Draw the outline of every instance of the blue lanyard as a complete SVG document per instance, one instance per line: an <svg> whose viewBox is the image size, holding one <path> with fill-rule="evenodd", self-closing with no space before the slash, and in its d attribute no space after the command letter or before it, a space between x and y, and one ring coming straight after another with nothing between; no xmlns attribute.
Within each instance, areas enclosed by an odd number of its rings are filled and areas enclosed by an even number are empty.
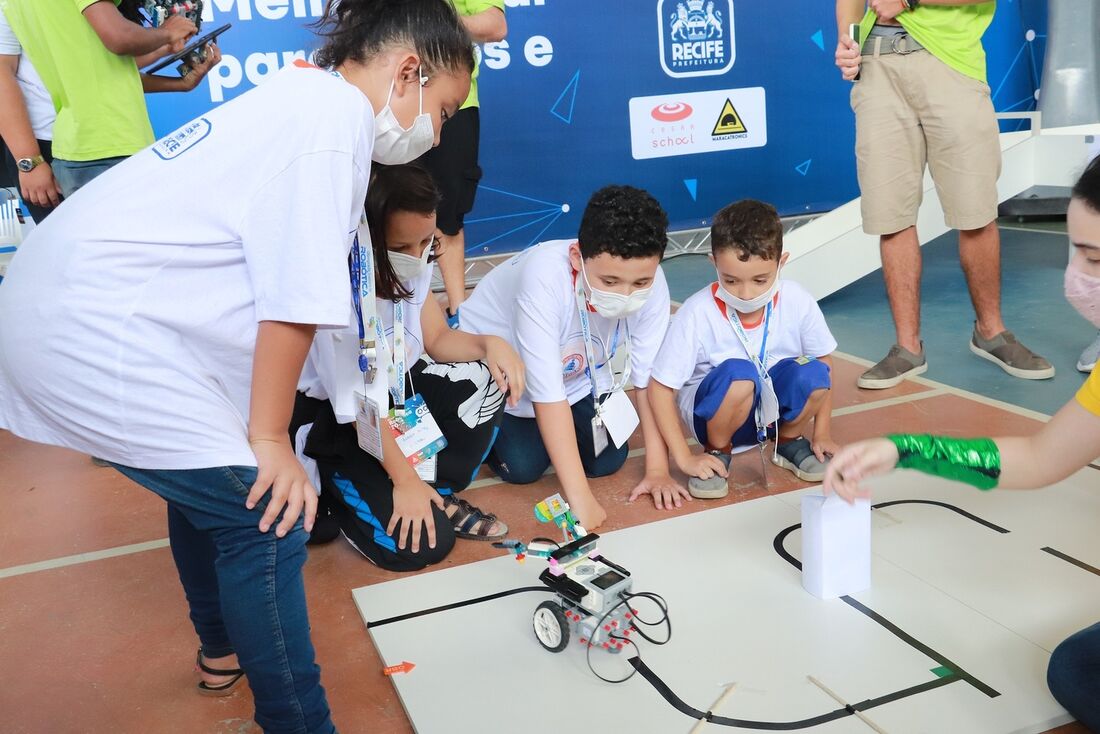
<svg viewBox="0 0 1100 734"><path fill-rule="evenodd" d="M358 366L364 377L364 392L367 384L373 383L377 376L378 349L388 350L381 320L377 315L373 266L373 253L368 251L369 233L364 233L365 223L361 223L354 240L350 256L350 269L352 301L357 321L359 341ZM393 306L394 345L386 362L387 386L394 405L394 411L403 411L405 402L405 384L406 358L404 332L404 301L397 301ZM366 314L364 314L364 304L368 304Z"/></svg>
<svg viewBox="0 0 1100 734"><path fill-rule="evenodd" d="M374 306L374 285L372 253L368 253L360 235L363 228L362 224L355 236L350 255L350 269L352 301L357 320L359 343L358 365L366 383L373 383L377 372L376 366L371 366L371 358L377 356L374 339L377 319ZM364 318L363 303L372 303L369 317ZM369 332L371 338L366 337Z"/></svg>

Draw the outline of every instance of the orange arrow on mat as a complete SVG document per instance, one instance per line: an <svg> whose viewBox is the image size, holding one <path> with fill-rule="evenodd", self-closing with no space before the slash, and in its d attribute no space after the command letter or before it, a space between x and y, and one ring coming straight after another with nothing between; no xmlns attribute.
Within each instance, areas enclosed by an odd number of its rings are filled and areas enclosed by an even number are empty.
<svg viewBox="0 0 1100 734"><path fill-rule="evenodd" d="M404 660L403 663L383 668L384 675L389 676L399 673L407 673L411 671L415 668L415 664Z"/></svg>

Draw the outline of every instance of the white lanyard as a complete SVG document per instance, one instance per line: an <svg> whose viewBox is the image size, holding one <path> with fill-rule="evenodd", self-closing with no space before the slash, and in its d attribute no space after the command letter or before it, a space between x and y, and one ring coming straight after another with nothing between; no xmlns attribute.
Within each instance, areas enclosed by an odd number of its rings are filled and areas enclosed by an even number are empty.
<svg viewBox="0 0 1100 734"><path fill-rule="evenodd" d="M370 242L369 230L364 219L360 224L353 243L351 257L352 299L357 318L359 337L359 366L364 378L364 390L377 377L377 362L381 361L384 366L388 389L393 400L395 411L403 411L405 403L405 393L406 355L404 325L404 300L393 303L393 350L389 349L377 310L373 253L366 243ZM389 353L383 358L379 353L380 348L383 353Z"/></svg>
<svg viewBox="0 0 1100 734"><path fill-rule="evenodd" d="M624 389L629 379L631 370L630 357L630 339L629 326L625 324L625 319L619 319L616 323L605 364L612 373L612 385L607 395ZM586 365L585 372L591 382L591 392L596 406L599 406L599 394L596 371L597 367L593 354L590 318L581 280L574 272L575 293L586 356ZM611 363L617 351L621 329L625 330L625 367L620 379L616 381Z"/></svg>

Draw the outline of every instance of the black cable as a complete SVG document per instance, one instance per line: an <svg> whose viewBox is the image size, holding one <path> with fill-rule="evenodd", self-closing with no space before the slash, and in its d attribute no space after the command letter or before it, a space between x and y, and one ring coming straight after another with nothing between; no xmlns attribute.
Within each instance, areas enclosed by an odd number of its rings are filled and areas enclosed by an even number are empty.
<svg viewBox="0 0 1100 734"><path fill-rule="evenodd" d="M592 640L588 639L586 643L586 662L590 670L596 677L605 682L613 684L623 683L633 677L638 672L635 668L626 677L619 679L609 679L599 674L595 669L591 661L591 651L593 647ZM595 626L592 632L596 632L603 628L603 624L610 615L621 606L629 606L628 599L624 597L605 612ZM636 644L631 641L628 638L622 637L634 645L636 651L640 654ZM613 637L610 633L608 637Z"/></svg>
<svg viewBox="0 0 1100 734"><path fill-rule="evenodd" d="M539 542L553 543L557 548L561 548L561 543L553 539L545 537L536 537L531 539L530 543Z"/></svg>
<svg viewBox="0 0 1100 734"><path fill-rule="evenodd" d="M671 638L671 622L666 601L659 595L653 592L638 592L636 593L623 593L623 598L628 601L639 597L648 599L656 604L663 614L662 618L654 622L648 622L642 618L635 612L630 626L641 636L651 644L660 645L667 644ZM662 641L654 639L644 632L635 622L639 622L643 625L650 627L656 627L662 624L666 626L667 632L666 639Z"/></svg>

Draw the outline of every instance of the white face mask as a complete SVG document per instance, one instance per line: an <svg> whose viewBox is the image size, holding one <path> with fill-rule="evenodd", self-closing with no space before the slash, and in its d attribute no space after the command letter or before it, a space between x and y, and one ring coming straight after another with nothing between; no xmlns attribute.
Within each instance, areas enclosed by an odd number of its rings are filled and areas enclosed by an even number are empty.
<svg viewBox="0 0 1100 734"><path fill-rule="evenodd" d="M719 287L716 292L717 297L725 303L740 313L750 313L760 310L772 301L779 288L781 269L777 269L776 275L769 289L753 299L747 300L738 297L727 291L721 282L721 274L718 273Z"/></svg>
<svg viewBox="0 0 1100 734"><path fill-rule="evenodd" d="M419 277L427 266L427 262L432 248L430 244L424 248L420 258L394 251L387 251L387 257L398 279L402 282L406 283Z"/></svg>
<svg viewBox="0 0 1100 734"><path fill-rule="evenodd" d="M418 158L432 148L435 138L431 115L423 110L423 87L429 77L419 75L419 114L408 129L402 128L390 106L390 102L395 88L395 81L391 81L391 86L386 105L375 117L375 136L372 160L385 165L406 164Z"/></svg>
<svg viewBox="0 0 1100 734"><path fill-rule="evenodd" d="M638 289L627 295L595 289L590 283L585 271L582 257L581 262L581 270L585 285L588 291L588 301L600 316L610 319L618 319L638 311L643 307L652 290L652 286L642 289Z"/></svg>

